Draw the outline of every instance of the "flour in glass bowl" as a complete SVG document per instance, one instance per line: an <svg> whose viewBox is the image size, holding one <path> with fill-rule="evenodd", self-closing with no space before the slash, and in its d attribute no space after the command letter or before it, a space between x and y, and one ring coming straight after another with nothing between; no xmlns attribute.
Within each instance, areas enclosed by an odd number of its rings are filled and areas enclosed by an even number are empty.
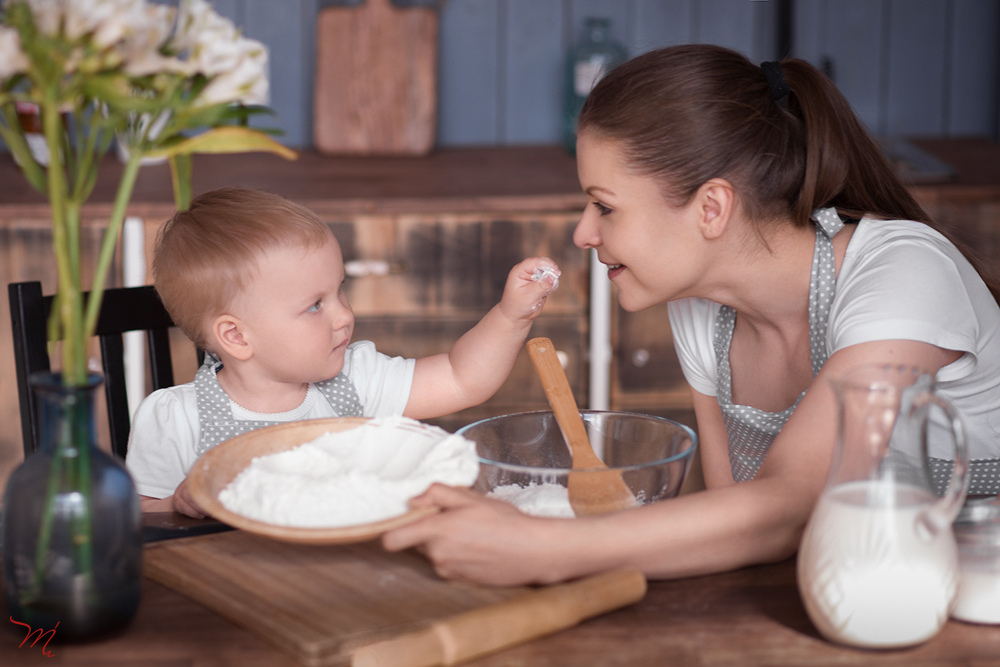
<svg viewBox="0 0 1000 667"><path fill-rule="evenodd" d="M455 486L471 486L478 474L478 460L474 443L468 439L403 416L371 420L354 429L329 433L289 450L255 458L219 495L219 500L228 510L246 517L275 525L309 528L329 528L364 524L399 516L408 511L407 501L423 492L434 482Z"/></svg>
<svg viewBox="0 0 1000 667"><path fill-rule="evenodd" d="M495 487L486 495L490 497L510 503L526 514L545 517L568 518L575 518L575 513L570 504L567 487L560 484L549 482L539 483L533 481L525 487L517 484L508 484Z"/></svg>

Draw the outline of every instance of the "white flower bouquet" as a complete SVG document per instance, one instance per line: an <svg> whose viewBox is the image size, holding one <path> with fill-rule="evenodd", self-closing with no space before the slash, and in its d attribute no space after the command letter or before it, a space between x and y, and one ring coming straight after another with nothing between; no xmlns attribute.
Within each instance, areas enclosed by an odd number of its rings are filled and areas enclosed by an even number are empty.
<svg viewBox="0 0 1000 667"><path fill-rule="evenodd" d="M169 158L178 208L186 208L190 198L191 154L199 152L270 151L294 160L295 154L262 131L246 127L248 116L267 112L268 87L266 46L242 35L232 22L216 13L205 0L182 0L179 9L143 0L5 0L0 21L0 136L10 149L30 184L47 196L52 207L53 242L59 279L50 339L62 341L62 380L69 385L82 385L87 373L85 345L96 325L104 287L135 180L144 158ZM102 244L88 302L82 303L79 249L80 210L93 189L101 158L116 137L126 161L109 224ZM45 150L32 152L17 113L17 103L34 105L38 110Z"/></svg>

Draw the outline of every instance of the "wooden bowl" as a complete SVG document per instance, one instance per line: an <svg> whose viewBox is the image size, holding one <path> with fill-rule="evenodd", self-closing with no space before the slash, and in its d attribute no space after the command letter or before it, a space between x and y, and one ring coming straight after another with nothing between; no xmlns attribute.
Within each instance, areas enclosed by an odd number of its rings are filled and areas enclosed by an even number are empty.
<svg viewBox="0 0 1000 667"><path fill-rule="evenodd" d="M195 501L208 515L233 527L282 541L310 544L333 544L359 542L372 539L387 531L436 513L438 508L420 508L395 517L371 523L329 528L306 528L275 525L248 518L228 510L218 499L219 494L254 458L288 450L313 440L325 433L345 431L360 426L370 420L359 417L346 417L309 420L285 423L254 430L224 441L199 458L189 473L188 483L191 494Z"/></svg>

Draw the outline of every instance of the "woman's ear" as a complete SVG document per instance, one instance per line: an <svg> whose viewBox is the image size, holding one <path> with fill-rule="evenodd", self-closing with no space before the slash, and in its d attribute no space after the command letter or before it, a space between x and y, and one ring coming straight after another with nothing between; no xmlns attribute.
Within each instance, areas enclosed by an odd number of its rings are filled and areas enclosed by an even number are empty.
<svg viewBox="0 0 1000 667"><path fill-rule="evenodd" d="M715 239L721 237L730 223L735 207L735 189L729 181L719 178L714 178L707 181L700 187L695 196L696 209L699 215L699 226L705 239Z"/></svg>
<svg viewBox="0 0 1000 667"><path fill-rule="evenodd" d="M239 318L226 314L218 316L211 324L211 336L219 350L238 360L245 361L252 357L253 351L245 331L245 325Z"/></svg>

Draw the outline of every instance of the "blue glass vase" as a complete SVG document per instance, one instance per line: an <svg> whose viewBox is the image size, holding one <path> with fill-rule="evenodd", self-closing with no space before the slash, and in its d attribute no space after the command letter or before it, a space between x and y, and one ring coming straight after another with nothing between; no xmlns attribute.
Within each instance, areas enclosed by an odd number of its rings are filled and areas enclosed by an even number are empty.
<svg viewBox="0 0 1000 667"><path fill-rule="evenodd" d="M55 642L88 639L112 633L129 625L139 605L142 585L142 548L141 511L133 480L118 458L97 448L94 427L94 398L102 378L93 374L85 386L63 387L59 373L35 374L30 380L39 404L41 446L12 473L5 491L2 520L2 550L4 565L4 591L11 619L47 633L54 629Z"/></svg>
<svg viewBox="0 0 1000 667"><path fill-rule="evenodd" d="M592 17L585 20L585 30L581 40L577 43L569 55L566 63L563 126L563 142L567 152L574 156L576 149L576 129L578 117L586 99L592 89L600 79L617 66L627 60L627 52L624 47L610 38L610 19Z"/></svg>

